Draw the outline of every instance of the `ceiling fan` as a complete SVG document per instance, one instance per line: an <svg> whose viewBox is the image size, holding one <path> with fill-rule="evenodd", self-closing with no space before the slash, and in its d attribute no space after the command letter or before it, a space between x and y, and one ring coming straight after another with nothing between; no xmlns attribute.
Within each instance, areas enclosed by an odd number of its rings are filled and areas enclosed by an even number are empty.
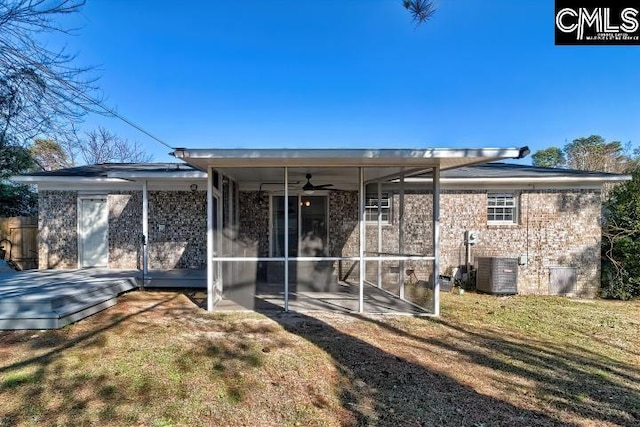
<svg viewBox="0 0 640 427"><path fill-rule="evenodd" d="M312 177L312 175L308 173L306 175L307 182L301 189L305 192L310 193L317 190L325 190L330 188L328 187L333 187L333 184L331 184L313 185L310 181Z"/></svg>

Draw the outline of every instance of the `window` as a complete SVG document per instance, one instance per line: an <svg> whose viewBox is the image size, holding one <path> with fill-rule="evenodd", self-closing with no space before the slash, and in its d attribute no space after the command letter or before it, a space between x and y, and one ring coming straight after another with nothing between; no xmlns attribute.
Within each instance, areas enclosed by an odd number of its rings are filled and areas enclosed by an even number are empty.
<svg viewBox="0 0 640 427"><path fill-rule="evenodd" d="M381 196L382 196L380 200L378 199L378 194L367 194L365 201L365 217L367 222L378 222L378 205L379 201L380 203L381 222L386 224L390 223L391 219L391 211L389 193L382 193Z"/></svg>
<svg viewBox="0 0 640 427"><path fill-rule="evenodd" d="M495 194L489 193L487 201L487 215L488 223L492 224L513 224L517 222L516 209L516 201L514 193L507 193Z"/></svg>

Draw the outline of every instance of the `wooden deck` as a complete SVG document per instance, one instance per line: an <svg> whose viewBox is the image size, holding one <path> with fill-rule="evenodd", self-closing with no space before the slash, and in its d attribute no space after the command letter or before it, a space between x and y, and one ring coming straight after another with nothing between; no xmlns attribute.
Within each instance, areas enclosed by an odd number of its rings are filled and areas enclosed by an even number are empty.
<svg viewBox="0 0 640 427"><path fill-rule="evenodd" d="M0 273L0 329L7 330L30 329L56 329L84 318L114 305L119 294L137 288L136 271L115 271L96 269L88 270L34 270L19 272L8 272Z"/></svg>

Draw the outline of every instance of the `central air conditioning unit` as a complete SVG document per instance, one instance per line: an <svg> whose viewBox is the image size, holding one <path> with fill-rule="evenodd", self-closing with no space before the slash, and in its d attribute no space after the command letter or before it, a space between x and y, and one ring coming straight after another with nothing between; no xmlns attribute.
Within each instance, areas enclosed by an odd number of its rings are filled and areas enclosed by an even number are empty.
<svg viewBox="0 0 640 427"><path fill-rule="evenodd" d="M491 294L504 295L517 294L518 258L488 257L477 257L476 286L477 291Z"/></svg>

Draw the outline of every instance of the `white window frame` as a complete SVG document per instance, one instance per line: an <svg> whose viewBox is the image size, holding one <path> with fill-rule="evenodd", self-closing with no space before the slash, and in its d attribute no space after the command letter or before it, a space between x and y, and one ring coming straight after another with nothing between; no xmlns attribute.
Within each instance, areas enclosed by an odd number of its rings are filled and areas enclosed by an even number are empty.
<svg viewBox="0 0 640 427"><path fill-rule="evenodd" d="M378 222L377 215L378 217L378 193L365 193L365 222L368 224L377 224ZM382 197L381 198L382 202L381 211L382 218L381 222L384 226L392 223L392 195L388 192L381 192ZM385 217L385 211L386 213L386 220ZM386 201L386 207L385 204L385 199Z"/></svg>
<svg viewBox="0 0 640 427"><path fill-rule="evenodd" d="M514 192L488 192L486 204L487 222L488 225L514 225L518 223L518 194ZM498 214L494 211L493 216L502 215L503 218L508 214L508 210L511 210L512 219L492 219L491 219L490 209L498 210L503 209L502 214ZM490 202L493 199L502 199L503 204L495 204L491 205Z"/></svg>

